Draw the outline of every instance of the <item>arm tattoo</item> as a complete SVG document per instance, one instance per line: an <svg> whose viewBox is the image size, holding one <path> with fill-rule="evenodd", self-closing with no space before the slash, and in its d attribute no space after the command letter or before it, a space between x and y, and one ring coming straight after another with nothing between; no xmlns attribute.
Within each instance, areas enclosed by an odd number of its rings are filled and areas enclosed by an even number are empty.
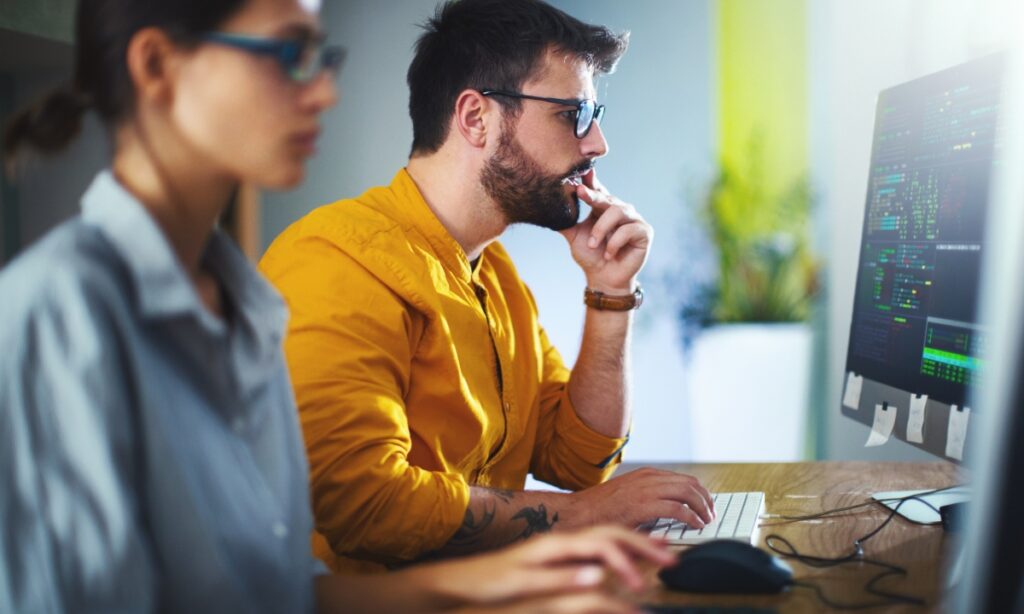
<svg viewBox="0 0 1024 614"><path fill-rule="evenodd" d="M462 524L442 551L436 553L435 558L450 556L485 550L528 538L536 534L549 532L560 519L557 511L550 512L543 502L531 507L522 507L509 518L508 514L523 504L516 504L520 492L503 489L484 487L474 487L475 491L470 506L466 509ZM526 526L515 524L514 520L522 520Z"/></svg>
<svg viewBox="0 0 1024 614"><path fill-rule="evenodd" d="M516 539L526 539L536 533L544 533L550 531L559 518L558 514L556 511L549 522L547 516L548 512L544 504L540 504L535 508L525 507L511 517L513 520L522 518L528 524Z"/></svg>
<svg viewBox="0 0 1024 614"><path fill-rule="evenodd" d="M485 502L483 508L483 513L478 522L472 509L467 507L462 525L452 538L449 543L456 546L473 546L477 544L481 536L493 522L497 506L493 501L489 505Z"/></svg>

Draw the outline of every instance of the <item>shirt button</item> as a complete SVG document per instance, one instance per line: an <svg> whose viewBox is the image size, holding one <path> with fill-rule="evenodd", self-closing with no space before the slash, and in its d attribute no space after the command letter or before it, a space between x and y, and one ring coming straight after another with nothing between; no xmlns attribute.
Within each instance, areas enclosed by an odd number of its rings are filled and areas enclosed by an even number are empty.
<svg viewBox="0 0 1024 614"><path fill-rule="evenodd" d="M289 532L286 526L282 522L278 521L273 524L272 529L273 533L275 537L283 539L287 536Z"/></svg>

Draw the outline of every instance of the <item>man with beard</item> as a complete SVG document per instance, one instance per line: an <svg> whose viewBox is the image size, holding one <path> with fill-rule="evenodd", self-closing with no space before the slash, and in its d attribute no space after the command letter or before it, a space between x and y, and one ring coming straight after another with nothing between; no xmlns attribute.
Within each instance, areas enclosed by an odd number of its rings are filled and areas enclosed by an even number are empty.
<svg viewBox="0 0 1024 614"><path fill-rule="evenodd" d="M462 0L441 5L418 42L408 76L414 137L410 160L389 185L318 209L287 229L269 249L260 266L288 300L292 316L285 346L308 450L316 528L313 550L335 570L399 564L426 556L443 556L494 548L541 532L611 522L633 527L654 517L672 517L699 527L714 517L709 493L691 476L643 469L605 482L619 462L630 424L627 377L630 316L642 297L636 278L651 244L652 230L633 207L610 195L597 180L593 163L609 149L599 123L605 109L595 101L594 76L610 72L627 46L626 36L583 23L538 0ZM535 302L497 239L510 224L535 224L561 232L586 276L586 320L578 361L568 370L539 325ZM574 493L522 491L528 473ZM581 222L579 199L593 211Z"/></svg>

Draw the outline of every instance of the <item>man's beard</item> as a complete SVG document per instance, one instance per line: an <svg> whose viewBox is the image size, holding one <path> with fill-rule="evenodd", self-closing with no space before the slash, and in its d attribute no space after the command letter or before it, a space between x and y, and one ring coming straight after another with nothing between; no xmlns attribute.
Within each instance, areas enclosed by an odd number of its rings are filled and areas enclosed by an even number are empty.
<svg viewBox="0 0 1024 614"><path fill-rule="evenodd" d="M593 162L588 159L562 175L547 174L522 148L514 139L514 130L506 126L501 137L496 153L489 159L481 172L480 181L486 192L499 207L508 224L525 223L560 231L574 226L579 219L580 207L575 191L567 193L565 178L575 174L576 179L592 167Z"/></svg>

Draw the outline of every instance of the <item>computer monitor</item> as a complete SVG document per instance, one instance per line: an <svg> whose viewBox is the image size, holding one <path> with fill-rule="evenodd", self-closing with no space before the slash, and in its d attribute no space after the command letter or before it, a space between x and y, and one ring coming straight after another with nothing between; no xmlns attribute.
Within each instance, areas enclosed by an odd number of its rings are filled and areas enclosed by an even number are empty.
<svg viewBox="0 0 1024 614"><path fill-rule="evenodd" d="M987 346L984 385L975 390L975 403L986 409L968 440L974 442L972 454L967 460L974 492L968 507L968 528L952 569L952 581L960 581L952 611L985 613L1024 612L1024 494L1019 477L1024 475L1024 369L1024 251L1024 172L1024 114L1005 112L1003 120L1004 150L994 178L987 237L990 257L984 259L981 286L980 310L982 320L992 332ZM1019 109L1024 102L1024 43L1007 58L1005 109Z"/></svg>
<svg viewBox="0 0 1024 614"><path fill-rule="evenodd" d="M843 415L873 427L867 445L876 445L895 437L945 459L960 463L965 453L965 437L973 409L969 400L978 380L989 339L986 329L978 324L977 300L992 172L1002 153L998 123L1005 58L998 53L884 90L878 97L859 265L841 409Z"/></svg>

